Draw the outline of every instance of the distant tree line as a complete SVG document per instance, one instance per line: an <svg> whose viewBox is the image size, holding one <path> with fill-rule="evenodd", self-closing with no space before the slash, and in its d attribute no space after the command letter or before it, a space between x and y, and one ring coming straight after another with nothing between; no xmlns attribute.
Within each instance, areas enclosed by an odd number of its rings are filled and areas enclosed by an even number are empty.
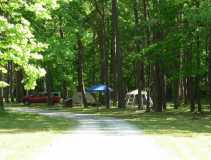
<svg viewBox="0 0 211 160"><path fill-rule="evenodd" d="M113 88L112 96L113 104L121 108L125 108L125 96L127 91L135 89L139 89L138 102L138 108L142 110L141 95L141 91L146 89L148 96L152 97L155 111L160 112L165 111L168 101L173 102L175 110L183 104L190 105L190 111L195 112L195 111L202 112L204 108L202 104L204 101L211 106L211 4L209 0L205 1L195 0L133 0L135 1L125 0L120 1L114 0L74 0L70 1L66 0L58 0L56 9L47 5L47 14L51 18L35 18L37 12L33 13L31 10L21 11L21 16L25 18L30 24L34 38L38 41L48 45L46 49L40 52L43 56L43 61L32 61L32 63L43 67L47 71L45 78L38 81L36 90L41 91L45 89L49 94L49 101L51 91L61 91L64 98L72 94L75 90L79 90L84 94L86 87L97 83L107 84ZM6 101L13 98L15 90L18 100L22 95L23 91L18 91L23 89L21 81L24 77L22 71L14 69L16 64L11 61L3 64L8 71L1 76L10 85L4 89L4 96ZM109 96L107 93L103 103L109 108ZM9 20L10 12L7 16L3 16ZM84 106L87 107L84 95Z"/></svg>

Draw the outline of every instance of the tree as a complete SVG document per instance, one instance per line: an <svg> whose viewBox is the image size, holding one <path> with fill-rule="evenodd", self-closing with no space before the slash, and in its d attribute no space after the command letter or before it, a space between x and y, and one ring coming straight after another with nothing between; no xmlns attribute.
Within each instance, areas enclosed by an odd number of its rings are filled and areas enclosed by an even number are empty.
<svg viewBox="0 0 211 160"><path fill-rule="evenodd" d="M114 67L114 79L116 87L115 88L117 89L118 105L119 108L124 108L125 106L125 92L123 80L123 70L122 65L123 61L122 57L123 59L122 51L120 50L119 37L118 19L118 5L117 0L112 0L112 42L113 46L112 49L112 53L114 60L113 62L116 63L113 67Z"/></svg>
<svg viewBox="0 0 211 160"><path fill-rule="evenodd" d="M208 88L209 94L208 92L209 98L210 112L211 110L211 29L209 29L208 40L208 82L209 80Z"/></svg>
<svg viewBox="0 0 211 160"><path fill-rule="evenodd" d="M85 89L83 76L83 72L84 58L84 50L83 45L81 39L79 35L77 35L78 39L78 59L77 57L78 63L78 83L79 91L81 92L82 96L83 104L86 109L88 107L85 94Z"/></svg>
<svg viewBox="0 0 211 160"><path fill-rule="evenodd" d="M36 61L42 59L42 55L40 54L47 46L43 43L39 43L35 38L33 34L32 27L29 20L25 16L26 13L33 15L37 18L45 19L50 17L48 8L53 8L54 3L50 1L46 1L42 3L38 1L34 1L33 3L27 2L21 0L19 1L2 1L0 7L0 26L1 24L0 33L0 39L1 37L0 45L0 49L1 69L6 73L4 66L10 61L16 65L18 69L22 69L24 72L24 79L25 89L29 90L30 89L34 89L36 85L36 80L44 76L45 74L45 70L37 65L39 64L33 63ZM1 81L1 87L6 87L4 86L9 84L7 84Z"/></svg>

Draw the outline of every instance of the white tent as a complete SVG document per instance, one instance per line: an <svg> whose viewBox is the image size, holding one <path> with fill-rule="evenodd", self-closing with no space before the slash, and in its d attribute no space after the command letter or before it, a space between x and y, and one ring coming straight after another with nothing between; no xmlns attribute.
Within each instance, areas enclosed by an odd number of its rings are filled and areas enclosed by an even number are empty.
<svg viewBox="0 0 211 160"><path fill-rule="evenodd" d="M81 92L78 92L74 93L74 94L72 98L72 101L73 105L83 105L82 93ZM96 104L96 100L95 99L90 93L86 92L85 95L86 99L88 104Z"/></svg>
<svg viewBox="0 0 211 160"><path fill-rule="evenodd" d="M138 89L137 89L135 90L134 90L130 92L129 91L126 95L126 104L129 105L135 105L137 101L136 98L137 100L138 93ZM146 104L147 98L147 92L145 91L141 91L142 105ZM150 106L154 105L153 104L151 97L149 97Z"/></svg>

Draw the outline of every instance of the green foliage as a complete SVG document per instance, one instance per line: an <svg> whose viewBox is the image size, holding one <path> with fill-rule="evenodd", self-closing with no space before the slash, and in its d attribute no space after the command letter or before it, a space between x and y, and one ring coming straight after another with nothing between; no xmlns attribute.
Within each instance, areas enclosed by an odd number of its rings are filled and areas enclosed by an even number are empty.
<svg viewBox="0 0 211 160"><path fill-rule="evenodd" d="M34 89L36 85L36 80L44 76L45 72L43 68L49 67L52 74L52 84L53 90L61 90L65 81L67 85L68 90L75 91L77 84L77 35L79 34L83 42L85 54L84 69L84 76L85 84L98 83L100 80L101 65L99 40L100 38L98 34L102 32L102 20L101 13L105 13L107 53L109 54L109 65L111 66L112 57L111 52L112 25L111 20L111 1L71 0L35 0L31 1L19 0L2 0L0 6L0 69L4 74L6 73L5 66L8 61L13 61L16 66L16 70L23 69L25 77L23 81L26 89ZM146 67L159 63L168 81L172 81L177 79L200 76L205 78L208 72L207 61L207 43L208 29L211 24L211 5L210 1L197 1L183 0L147 0L147 17L144 17L144 6L143 1L139 0L135 3L128 0L118 1L119 31L120 50L123 54L123 74L124 79L127 83L127 88L136 88L136 63L140 60L144 62ZM137 6L139 23L136 25L134 11ZM200 57L200 68L198 67L197 60L198 54ZM181 63L181 67L177 66ZM111 81L113 77L110 77Z"/></svg>
<svg viewBox="0 0 211 160"><path fill-rule="evenodd" d="M0 81L0 88L3 88L8 86L8 84L6 82L2 81Z"/></svg>
<svg viewBox="0 0 211 160"><path fill-rule="evenodd" d="M56 4L55 1L48 0L42 1L37 0L33 2L26 2L22 0L17 0L5 1L1 1L0 10L1 11L0 16L0 35L1 39L0 44L0 50L1 52L0 57L1 61L1 65L4 65L6 62L11 61L15 63L18 67L23 69L25 73L26 79L24 80L26 89L34 89L36 85L36 80L39 78L44 76L45 74L44 70L33 64L38 60L42 59L42 55L40 53L44 51L47 47L47 45L43 43L37 41L33 34L33 30L31 26L30 21L26 19L23 15L24 12L29 11L33 13L41 19L50 19L50 9L55 8Z"/></svg>

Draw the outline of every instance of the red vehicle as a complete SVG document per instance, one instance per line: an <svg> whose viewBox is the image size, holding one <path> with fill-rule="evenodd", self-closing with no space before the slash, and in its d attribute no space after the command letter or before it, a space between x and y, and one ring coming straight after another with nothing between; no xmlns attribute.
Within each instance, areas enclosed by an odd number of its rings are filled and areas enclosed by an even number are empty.
<svg viewBox="0 0 211 160"><path fill-rule="evenodd" d="M39 103L47 103L48 99L47 93L42 94L44 93L41 94L33 95L24 96L22 100L24 104ZM52 102L55 103L59 103L61 98L58 93L52 93Z"/></svg>

